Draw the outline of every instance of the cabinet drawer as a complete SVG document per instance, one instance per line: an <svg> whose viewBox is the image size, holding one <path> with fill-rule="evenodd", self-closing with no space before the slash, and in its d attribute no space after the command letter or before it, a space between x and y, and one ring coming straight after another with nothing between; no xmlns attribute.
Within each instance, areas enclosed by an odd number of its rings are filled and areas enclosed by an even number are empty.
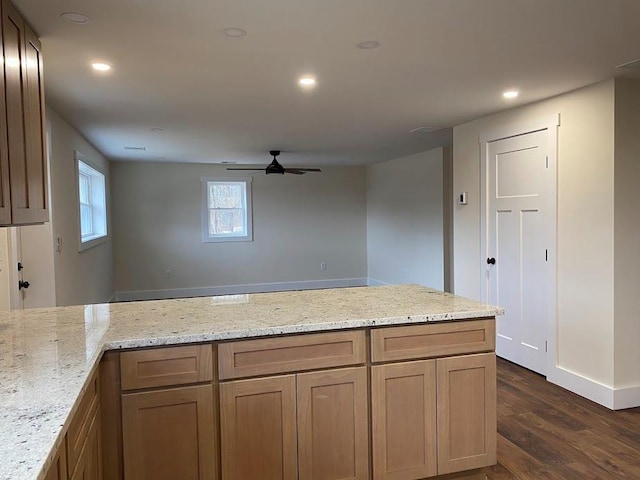
<svg viewBox="0 0 640 480"><path fill-rule="evenodd" d="M365 332L361 330L302 335L290 337L271 338L225 343L219 345L218 355L220 380L224 379L292 372L311 369L361 364L366 360L366 348Z"/></svg>
<svg viewBox="0 0 640 480"><path fill-rule="evenodd" d="M371 331L371 353L373 362L379 362L423 358L470 353L493 351L495 347L495 319L490 319L481 320L445 323L438 323L375 329Z"/></svg>
<svg viewBox="0 0 640 480"><path fill-rule="evenodd" d="M122 390L128 390L203 382L210 382L213 378L212 345L190 345L186 346L143 350L126 352L122 353L120 361Z"/></svg>
<svg viewBox="0 0 640 480"><path fill-rule="evenodd" d="M68 429L66 438L67 446L67 458L68 472L73 472L80 457L83 446L88 435L99 404L99 384L97 375L95 374L86 390L72 419Z"/></svg>

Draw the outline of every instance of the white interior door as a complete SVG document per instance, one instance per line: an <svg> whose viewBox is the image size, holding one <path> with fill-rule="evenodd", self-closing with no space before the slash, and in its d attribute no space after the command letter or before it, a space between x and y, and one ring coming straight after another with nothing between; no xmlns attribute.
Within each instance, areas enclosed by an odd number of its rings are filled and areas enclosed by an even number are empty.
<svg viewBox="0 0 640 480"><path fill-rule="evenodd" d="M486 279L489 303L504 307L506 314L497 318L497 337L496 350L498 355L541 374L546 374L546 347L549 304L549 275L553 273L549 267L550 229L555 229L555 215L550 210L554 204L551 197L555 198L555 175L550 171L550 132L546 129L488 143L486 172L488 193L487 218L487 252Z"/></svg>
<svg viewBox="0 0 640 480"><path fill-rule="evenodd" d="M10 282L11 292L11 303L12 309L52 307L56 305L55 294L54 251L51 221L45 224L11 228L10 240L11 245L10 266L12 273Z"/></svg>

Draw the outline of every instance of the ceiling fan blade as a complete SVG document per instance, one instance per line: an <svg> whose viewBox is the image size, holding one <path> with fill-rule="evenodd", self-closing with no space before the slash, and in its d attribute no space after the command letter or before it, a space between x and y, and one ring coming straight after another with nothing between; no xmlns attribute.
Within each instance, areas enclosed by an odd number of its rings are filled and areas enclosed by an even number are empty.
<svg viewBox="0 0 640 480"><path fill-rule="evenodd" d="M321 170L319 169L296 168L295 168L286 168L284 169L285 173L299 174L298 175L304 174L308 172L321 172Z"/></svg>
<svg viewBox="0 0 640 480"><path fill-rule="evenodd" d="M263 168L229 168L229 167L225 169L227 170L244 171L262 171L265 169Z"/></svg>

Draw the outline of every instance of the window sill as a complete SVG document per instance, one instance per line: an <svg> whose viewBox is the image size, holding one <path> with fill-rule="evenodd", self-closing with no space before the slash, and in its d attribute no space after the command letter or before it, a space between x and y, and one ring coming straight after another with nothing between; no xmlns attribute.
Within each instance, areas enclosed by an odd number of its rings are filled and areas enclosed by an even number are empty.
<svg viewBox="0 0 640 480"><path fill-rule="evenodd" d="M102 236L98 237L87 240L83 242L81 239L78 252L82 252L91 248L97 246L106 242L108 238L107 234Z"/></svg>

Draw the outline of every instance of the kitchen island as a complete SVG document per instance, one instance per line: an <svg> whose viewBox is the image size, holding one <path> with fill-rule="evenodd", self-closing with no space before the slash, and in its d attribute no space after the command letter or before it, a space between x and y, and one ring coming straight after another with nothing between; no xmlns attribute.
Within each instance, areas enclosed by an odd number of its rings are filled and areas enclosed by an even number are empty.
<svg viewBox="0 0 640 480"><path fill-rule="evenodd" d="M375 408L376 385L367 383L394 377L389 369L402 365L413 368L436 368L435 360L422 359L450 356L457 351L438 350L440 340L448 338L449 332L435 332L435 351L429 354L414 354L430 333L411 334L407 344L402 345L402 332L381 327L411 328L438 322L451 326L489 321L485 330L462 328L467 334L466 343L481 345L465 353L483 352L493 357L493 318L503 313L501 309L426 288L412 285L316 290L80 306L8 312L0 315L0 480L34 480L43 478L65 442L75 418L83 411L83 399L97 384L95 379L105 352L193 344L209 348L209 364L214 366L208 384L220 389L223 457L225 453L225 439L232 435L225 413L224 397L231 397L251 382L280 379L300 384L317 379L309 376L321 368L349 366L354 368L336 370L337 374L364 376L362 395L375 397L371 413L366 401L362 418L366 419L364 445L367 465L380 437L376 420L382 413ZM242 339L273 340L274 336L289 339L311 338L308 334L329 334L355 331L350 352L351 360L325 364L297 358L298 367L262 367L249 365L250 353L243 364L234 364L233 355L246 349ZM298 464L290 466L287 479L298 477ZM131 395L144 395L144 385L133 385ZM217 478L220 462L215 462L210 478ZM289 352L304 351L300 345L283 347ZM230 466L226 476L222 458L223 478L235 478ZM368 479L372 469L365 465L359 467ZM495 411L488 423L495 431ZM345 343L326 338L329 345ZM199 377L186 383L203 383ZM310 352L319 352L322 348L315 346Z"/></svg>

